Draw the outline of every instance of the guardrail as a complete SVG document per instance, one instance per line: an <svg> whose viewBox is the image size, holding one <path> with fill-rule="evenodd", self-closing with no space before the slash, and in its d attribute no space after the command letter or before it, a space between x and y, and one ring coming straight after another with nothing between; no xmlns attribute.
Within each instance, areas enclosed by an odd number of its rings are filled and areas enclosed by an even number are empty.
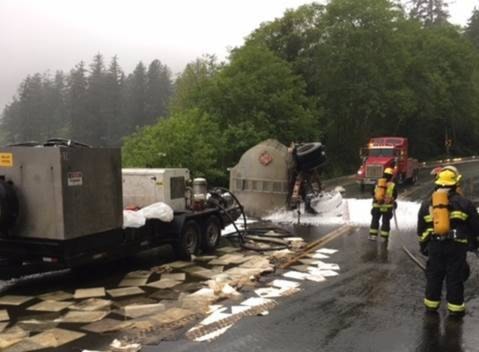
<svg viewBox="0 0 479 352"><path fill-rule="evenodd" d="M479 161L479 156L470 156L466 157L461 157L444 159L432 161L420 162L421 167L425 167L442 164L448 164L450 165L460 163L476 161Z"/></svg>
<svg viewBox="0 0 479 352"><path fill-rule="evenodd" d="M419 162L420 168L424 168L444 164L452 165L460 163L471 162L479 161L479 156L473 156L452 158L435 160L433 161ZM346 181L354 180L357 174L350 174L352 175L347 175L329 179L322 181L323 186L328 187L333 186L338 183L342 183Z"/></svg>

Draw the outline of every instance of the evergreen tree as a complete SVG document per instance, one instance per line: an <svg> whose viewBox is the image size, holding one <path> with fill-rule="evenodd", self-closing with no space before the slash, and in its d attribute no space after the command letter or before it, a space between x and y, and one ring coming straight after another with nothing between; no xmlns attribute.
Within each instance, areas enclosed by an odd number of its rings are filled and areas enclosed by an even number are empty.
<svg viewBox="0 0 479 352"><path fill-rule="evenodd" d="M475 47L479 49L479 10L476 8L474 8L472 15L469 20L467 26L465 30L465 35L475 46Z"/></svg>
<svg viewBox="0 0 479 352"><path fill-rule="evenodd" d="M144 126L147 124L146 102L147 78L145 65L140 61L135 68L133 73L129 75L126 84L127 104L126 111L127 133L130 133L137 128Z"/></svg>
<svg viewBox="0 0 479 352"><path fill-rule="evenodd" d="M159 60L153 60L149 66L147 74L146 106L146 124L154 124L160 117L164 117L167 115L168 109L167 110L169 100L172 94L171 72L166 65L162 65Z"/></svg>
<svg viewBox="0 0 479 352"><path fill-rule="evenodd" d="M443 24L447 22L449 16L448 9L448 2L445 0L411 0L412 7L410 13L411 17L419 20L426 26L437 24Z"/></svg>
<svg viewBox="0 0 479 352"><path fill-rule="evenodd" d="M70 134L73 139L83 142L89 141L88 130L90 128L87 108L86 108L88 84L84 62L82 61L71 71L68 80L67 110L69 116Z"/></svg>
<svg viewBox="0 0 479 352"><path fill-rule="evenodd" d="M16 141L18 138L19 127L18 126L20 119L20 103L16 96L14 97L11 103L6 105L2 112L1 129L1 133L0 137L2 143L7 143Z"/></svg>
<svg viewBox="0 0 479 352"><path fill-rule="evenodd" d="M44 134L41 139L42 140L54 137L68 137L69 134L66 116L66 82L65 74L61 71L57 71L52 81L46 76L43 83L44 97L44 115L43 120L45 124L44 129Z"/></svg>
<svg viewBox="0 0 479 352"><path fill-rule="evenodd" d="M16 142L31 141L38 140L44 129L42 114L43 110L43 80L41 74L38 73L34 75L26 78L20 87L19 97L20 105L20 109L14 141Z"/></svg>
<svg viewBox="0 0 479 352"><path fill-rule="evenodd" d="M106 139L107 145L115 146L120 144L124 129L123 112L124 107L123 100L124 74L118 62L117 56L114 56L111 61L106 75L105 90L105 107Z"/></svg>
<svg viewBox="0 0 479 352"><path fill-rule="evenodd" d="M89 128L86 142L95 145L108 145L107 128L106 87L106 74L103 56L100 54L96 54L90 66L90 74L88 78L87 100L86 101L89 121L88 122Z"/></svg>

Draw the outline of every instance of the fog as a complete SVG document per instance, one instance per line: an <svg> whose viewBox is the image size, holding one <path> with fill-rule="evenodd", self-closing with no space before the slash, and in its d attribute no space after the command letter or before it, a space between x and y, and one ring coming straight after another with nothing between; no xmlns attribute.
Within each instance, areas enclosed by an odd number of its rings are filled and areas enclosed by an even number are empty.
<svg viewBox="0 0 479 352"><path fill-rule="evenodd" d="M88 0L0 0L0 111L12 98L21 80L31 73L61 70L68 71L82 60L89 63L94 55L100 51L108 61L113 55L118 55L122 67L128 74L141 59L146 64L156 57L178 74L187 63L204 54L215 54L221 59L225 58L230 48L241 45L244 38L262 23L281 16L287 8L294 8L311 1L297 0L235 0L173 0L104 0L100 1ZM464 26L478 0L457 0L451 7L451 22Z"/></svg>

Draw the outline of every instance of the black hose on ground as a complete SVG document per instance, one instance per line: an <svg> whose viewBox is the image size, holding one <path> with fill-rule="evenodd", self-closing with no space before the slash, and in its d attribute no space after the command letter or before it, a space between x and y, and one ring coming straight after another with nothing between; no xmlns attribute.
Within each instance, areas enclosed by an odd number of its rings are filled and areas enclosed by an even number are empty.
<svg viewBox="0 0 479 352"><path fill-rule="evenodd" d="M229 193L236 203L237 204L243 218L243 229L240 230L226 208L222 206L219 202L215 202L215 205L219 207L223 211L230 221L235 229L235 232L222 236L230 240L237 238L239 240L239 245L243 248L258 251L264 251L279 250L288 248L288 244L279 238L283 237L287 237L291 235L283 229L272 227L267 227L248 229L246 216L244 210L244 208L238 198L229 190L223 187L217 187L210 193L217 194L214 190L219 190L225 193ZM267 247L254 245L252 242L270 243L274 244ZM275 233L262 238L260 237L272 231Z"/></svg>

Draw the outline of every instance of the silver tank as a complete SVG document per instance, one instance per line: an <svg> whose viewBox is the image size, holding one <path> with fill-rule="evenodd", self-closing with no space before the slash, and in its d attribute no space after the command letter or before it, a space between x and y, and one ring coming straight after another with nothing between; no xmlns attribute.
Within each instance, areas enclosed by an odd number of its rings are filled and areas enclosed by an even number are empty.
<svg viewBox="0 0 479 352"><path fill-rule="evenodd" d="M272 139L268 139L251 148L243 154L239 162L230 171L230 189L238 198L243 205L248 216L257 217L261 217L273 212L277 209L285 207L287 200L289 184L289 173L293 166L292 156L287 147L276 140Z"/></svg>

